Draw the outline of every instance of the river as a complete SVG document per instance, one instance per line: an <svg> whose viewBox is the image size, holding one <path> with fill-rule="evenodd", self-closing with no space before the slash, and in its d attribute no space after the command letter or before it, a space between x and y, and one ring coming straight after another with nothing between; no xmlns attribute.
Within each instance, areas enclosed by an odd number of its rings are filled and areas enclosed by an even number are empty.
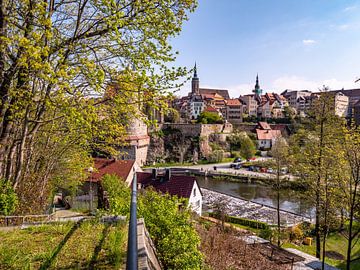
<svg viewBox="0 0 360 270"><path fill-rule="evenodd" d="M205 188L248 200L270 206L276 207L276 192L270 187L258 184L251 183L237 182L233 182L224 180L214 179L210 177L197 177L198 182L201 188ZM289 211L298 214L306 216L313 216L313 208L301 192L297 191L286 190L282 190L280 194L280 209Z"/></svg>

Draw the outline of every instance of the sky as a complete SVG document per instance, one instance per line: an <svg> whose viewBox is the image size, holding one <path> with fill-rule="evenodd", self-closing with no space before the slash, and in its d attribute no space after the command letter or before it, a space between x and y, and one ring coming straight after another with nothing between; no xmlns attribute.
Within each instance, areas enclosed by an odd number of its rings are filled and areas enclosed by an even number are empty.
<svg viewBox="0 0 360 270"><path fill-rule="evenodd" d="M316 91L324 85L334 89L344 89L360 88L360 82L354 83L355 79L360 78L360 0L203 0L199 0L198 8L189 15L189 21L184 23L183 30L180 35L171 41L172 47L180 53L175 64L192 68L196 60L201 87L228 89L232 97L250 93L254 87L256 75L258 72L261 88L266 92L273 92L280 93L286 89L300 90L305 89ZM186 95L191 89L189 81L180 91L180 95Z"/></svg>

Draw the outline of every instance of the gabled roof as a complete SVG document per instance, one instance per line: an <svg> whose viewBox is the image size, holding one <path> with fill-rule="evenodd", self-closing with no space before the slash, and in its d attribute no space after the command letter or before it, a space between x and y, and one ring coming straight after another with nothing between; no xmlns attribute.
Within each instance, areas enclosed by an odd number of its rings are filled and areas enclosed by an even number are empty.
<svg viewBox="0 0 360 270"><path fill-rule="evenodd" d="M256 132L258 140L273 140L279 137L281 137L281 131L279 130L268 130L256 129Z"/></svg>
<svg viewBox="0 0 360 270"><path fill-rule="evenodd" d="M226 100L225 101L227 106L238 106L242 105L242 102L238 99L228 99Z"/></svg>
<svg viewBox="0 0 360 270"><path fill-rule="evenodd" d="M218 113L218 110L216 108L209 106L205 108L204 111L209 112L213 112Z"/></svg>
<svg viewBox="0 0 360 270"><path fill-rule="evenodd" d="M258 124L260 128L260 129L265 130L271 130L271 129L270 125L266 122L258 122Z"/></svg>
<svg viewBox="0 0 360 270"><path fill-rule="evenodd" d="M201 94L214 94L216 93L223 97L225 99L230 99L230 97L228 91L229 90L221 89L213 89L203 88L199 88L200 95Z"/></svg>
<svg viewBox="0 0 360 270"><path fill-rule="evenodd" d="M170 175L170 180L164 180L164 176L159 176L154 180L152 173L142 172L137 172L137 180L139 184L146 188L147 187L152 186L154 189L163 193L167 193L173 196L177 196L183 198L190 198L193 186L196 182L196 178L192 176L174 175Z"/></svg>
<svg viewBox="0 0 360 270"><path fill-rule="evenodd" d="M114 175L118 176L120 178L125 181L130 173L136 161L132 160L120 160L110 159L98 158L94 158L94 166L96 170L96 171L92 172L90 176L88 181L93 182L99 182L100 180L105 174Z"/></svg>

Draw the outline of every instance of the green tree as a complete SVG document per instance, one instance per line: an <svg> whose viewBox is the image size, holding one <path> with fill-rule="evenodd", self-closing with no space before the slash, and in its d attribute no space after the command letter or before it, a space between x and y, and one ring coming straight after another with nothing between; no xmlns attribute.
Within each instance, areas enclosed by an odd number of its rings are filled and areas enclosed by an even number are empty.
<svg viewBox="0 0 360 270"><path fill-rule="evenodd" d="M280 216L280 198L281 180L280 173L283 166L287 165L288 156L289 154L288 147L289 147L287 142L284 138L280 137L281 138L277 138L271 150L271 154L275 163L276 169L276 183L275 187L277 196L277 203L276 207L277 211L277 245L280 246L281 227Z"/></svg>
<svg viewBox="0 0 360 270"><path fill-rule="evenodd" d="M202 257L201 252L197 249L200 243L200 239L193 226L190 217L190 210L186 209L179 210L179 204L187 205L187 201L176 198L169 195L160 194L152 190L145 190L139 198L139 216L144 217L145 223L154 242L159 253L159 256L166 269L200 269L202 265Z"/></svg>
<svg viewBox="0 0 360 270"><path fill-rule="evenodd" d="M329 225L332 219L331 214L336 213L334 209L334 202L337 196L336 189L333 188L339 176L339 160L339 147L341 140L341 129L344 124L343 120L335 115L334 106L334 100L331 93L324 91L318 99L314 100L311 108L308 113L309 121L305 130L300 130L293 138L295 143L292 143L292 149L293 163L298 171L301 173L309 187L308 198L312 199L315 209L315 226L316 248L316 257L320 259L321 247L321 235L323 235L323 254L325 254L325 242L329 229Z"/></svg>
<svg viewBox="0 0 360 270"><path fill-rule="evenodd" d="M13 213L16 209L18 202L17 196L15 192L12 187L10 182L3 179L0 179L0 215L9 215Z"/></svg>
<svg viewBox="0 0 360 270"><path fill-rule="evenodd" d="M345 203L345 207L344 207L348 214L347 216L348 220L348 226L346 226L347 234L347 246L346 269L351 270L353 243L358 241L360 234L360 227L354 222L360 218L360 198L359 194L360 178L360 132L358 128L343 128L345 136L342 146L344 154L343 160L344 160L342 176L342 181L340 181L340 189L342 192L342 199Z"/></svg>
<svg viewBox="0 0 360 270"><path fill-rule="evenodd" d="M241 138L240 143L241 145L240 149L240 153L243 158L248 159L252 158L255 155L256 151L256 147L253 141L246 135L245 135Z"/></svg>
<svg viewBox="0 0 360 270"><path fill-rule="evenodd" d="M200 243L200 239L193 226L189 209L179 207L187 204L187 201L168 194L160 194L151 189L145 189L138 193L137 203L138 207L138 217L144 217L145 224L157 249L159 258L166 269L200 269L203 259L198 247ZM108 195L111 213L121 215L129 215L130 207L130 190L117 176L105 175L102 180L103 185Z"/></svg>
<svg viewBox="0 0 360 270"><path fill-rule="evenodd" d="M218 113L214 112L202 111L197 120L198 123L207 124L219 124L223 123L223 119Z"/></svg>
<svg viewBox="0 0 360 270"><path fill-rule="evenodd" d="M0 177L10 180L14 188L28 204L35 205L39 199L49 194L51 180L57 177L65 162L72 163L72 148L88 153L93 149L101 149L113 155L116 151L116 146L123 144L127 126L131 117L142 117L138 107L151 105L157 108L166 107L166 99L158 99L158 97L179 86L176 81L188 72L183 68L173 68L170 62L174 61L176 54L167 41L180 33L183 22L196 5L195 0L173 0L149 1L124 0L114 1L102 0L56 1L52 0L38 1L0 1ZM56 160L63 160L62 165Z"/></svg>
<svg viewBox="0 0 360 270"><path fill-rule="evenodd" d="M230 143L230 150L233 151L239 151L241 147L241 141L244 134L236 131L225 139Z"/></svg>

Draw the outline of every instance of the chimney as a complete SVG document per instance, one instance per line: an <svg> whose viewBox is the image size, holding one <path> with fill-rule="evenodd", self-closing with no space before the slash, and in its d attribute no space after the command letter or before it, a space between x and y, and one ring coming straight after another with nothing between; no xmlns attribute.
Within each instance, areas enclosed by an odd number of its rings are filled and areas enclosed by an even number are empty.
<svg viewBox="0 0 360 270"><path fill-rule="evenodd" d="M156 180L157 176L157 170L158 169L154 168L152 170L152 180Z"/></svg>
<svg viewBox="0 0 360 270"><path fill-rule="evenodd" d="M168 181L169 181L171 177L171 169L166 169L165 175L165 179L163 180Z"/></svg>

